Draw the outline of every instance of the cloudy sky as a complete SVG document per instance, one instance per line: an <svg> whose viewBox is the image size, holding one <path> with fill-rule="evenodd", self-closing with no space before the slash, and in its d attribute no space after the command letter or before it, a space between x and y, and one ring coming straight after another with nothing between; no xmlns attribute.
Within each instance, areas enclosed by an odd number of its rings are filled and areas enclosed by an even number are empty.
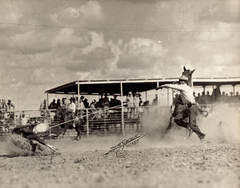
<svg viewBox="0 0 240 188"><path fill-rule="evenodd" d="M200 1L192 0L59 0L0 0L0 84L1 88L0 93L1 98L11 98L18 108L38 108L46 90L61 84L78 79L102 79L125 78L146 78L175 77L180 74L183 65L196 69L194 77L207 77L240 76L240 0L204 0Z"/></svg>

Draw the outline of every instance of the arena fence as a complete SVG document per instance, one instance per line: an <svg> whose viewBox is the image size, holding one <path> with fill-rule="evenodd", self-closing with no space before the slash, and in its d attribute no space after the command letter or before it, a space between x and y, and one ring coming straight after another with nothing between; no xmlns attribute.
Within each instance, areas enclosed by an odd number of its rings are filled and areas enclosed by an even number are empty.
<svg viewBox="0 0 240 188"><path fill-rule="evenodd" d="M117 106L110 108L101 108L93 109L89 108L81 110L78 110L77 115L74 119L71 119L67 121L61 121L55 118L56 110L28 110L22 111L6 112L1 115L0 124L0 135L6 135L17 125L21 124L21 116L23 113L28 120L28 123L36 121L42 123L47 122L49 126L49 132L45 135L56 135L62 127L67 123L73 123L76 117L78 118L85 118L86 122L85 124L81 125L81 134L86 136L93 135L119 134L123 134L139 132L143 130L142 118L144 114L149 112L149 110L153 106L142 106L138 108L128 108L125 106ZM201 106L210 111L213 109L216 104L202 104ZM232 103L230 104L225 104L233 107L237 107L239 110L240 104L238 103ZM159 108L164 108L164 106L159 106ZM71 133L76 134L75 131Z"/></svg>
<svg viewBox="0 0 240 188"><path fill-rule="evenodd" d="M127 132L132 132L141 131L142 129L141 119L143 112L144 111L142 107L140 108L132 108L130 109L126 107L116 106L115 107L109 108L99 108L95 109L89 108L77 111L77 118L81 119L85 118L86 122L85 124L81 126L82 131L80 132L83 134L88 136L94 134L94 135L111 134L124 134ZM75 119L71 119L67 121L63 121L53 120L51 124L50 131L51 129L51 134L58 131L59 127L60 127L66 123L73 123Z"/></svg>

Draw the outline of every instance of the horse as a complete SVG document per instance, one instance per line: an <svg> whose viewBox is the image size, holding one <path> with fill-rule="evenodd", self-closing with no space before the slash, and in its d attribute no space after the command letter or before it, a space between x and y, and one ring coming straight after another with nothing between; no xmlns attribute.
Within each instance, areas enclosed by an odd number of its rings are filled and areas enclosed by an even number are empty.
<svg viewBox="0 0 240 188"><path fill-rule="evenodd" d="M193 128L193 125L190 129L190 124L191 118L189 117L197 116L199 111L202 113L203 113L203 111L198 104L189 112L189 107L186 108L185 106L176 104L179 103L177 102L181 103L181 97L179 96L173 101L172 108L174 105L174 109L171 115L169 124L163 136L165 136L172 127L175 122L177 125L185 128L188 129L189 134L188 135L190 136L193 130L194 131L201 136L199 137L203 137L203 135L197 126L196 124ZM187 70L185 66L183 68L182 76L184 76L188 78L187 83L188 86L193 87L192 74L194 73L195 69L192 70L188 69ZM182 116L181 119L181 121L176 119L176 115L178 115ZM185 112L187 112L188 115L185 115ZM188 114L190 113L196 113L194 114ZM194 118L193 121L196 121ZM180 114L179 112L180 110Z"/></svg>
<svg viewBox="0 0 240 188"><path fill-rule="evenodd" d="M76 140L80 140L81 136L82 124L83 126L86 122L86 117L81 114L80 111L77 110L76 113L69 112L68 110L61 107L60 107L56 110L55 119L58 120L60 122L60 126L61 128L57 135L57 137L61 135L61 134L64 136L67 130L73 128L74 128L77 133Z"/></svg>
<svg viewBox="0 0 240 188"><path fill-rule="evenodd" d="M186 69L185 65L183 68L184 72L183 70L182 75L187 77L188 79L187 83L188 81L187 85L190 85L188 86L193 87L193 84L192 75L195 71L195 69L191 70L190 69Z"/></svg>

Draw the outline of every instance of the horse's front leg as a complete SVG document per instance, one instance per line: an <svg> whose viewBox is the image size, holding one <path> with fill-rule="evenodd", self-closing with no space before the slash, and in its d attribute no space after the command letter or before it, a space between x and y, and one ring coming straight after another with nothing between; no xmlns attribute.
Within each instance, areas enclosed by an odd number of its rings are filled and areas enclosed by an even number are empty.
<svg viewBox="0 0 240 188"><path fill-rule="evenodd" d="M81 135L79 129L78 131L76 127L77 134L76 139L77 141L81 139Z"/></svg>
<svg viewBox="0 0 240 188"><path fill-rule="evenodd" d="M62 137L64 137L66 132L69 127L69 126L70 125L66 124L65 125L62 132Z"/></svg>

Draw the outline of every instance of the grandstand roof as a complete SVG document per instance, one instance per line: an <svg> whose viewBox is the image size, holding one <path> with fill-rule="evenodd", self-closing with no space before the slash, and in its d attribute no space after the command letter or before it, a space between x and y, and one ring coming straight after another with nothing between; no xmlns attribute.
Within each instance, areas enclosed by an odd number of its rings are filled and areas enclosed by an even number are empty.
<svg viewBox="0 0 240 188"><path fill-rule="evenodd" d="M78 80L67 83L45 91L45 93L52 94L78 94L78 83L80 86L80 94L83 95L85 94L96 95L103 93L116 94L120 94L121 89L120 88L120 83L122 83L123 89L123 94L126 95L129 91L136 92L141 92L150 90L155 89L159 86L169 83L176 83L178 80L178 78L156 78L152 79L123 79L101 80ZM224 85L240 85L240 77L221 77L217 78L193 78L193 82L194 86L201 86Z"/></svg>

